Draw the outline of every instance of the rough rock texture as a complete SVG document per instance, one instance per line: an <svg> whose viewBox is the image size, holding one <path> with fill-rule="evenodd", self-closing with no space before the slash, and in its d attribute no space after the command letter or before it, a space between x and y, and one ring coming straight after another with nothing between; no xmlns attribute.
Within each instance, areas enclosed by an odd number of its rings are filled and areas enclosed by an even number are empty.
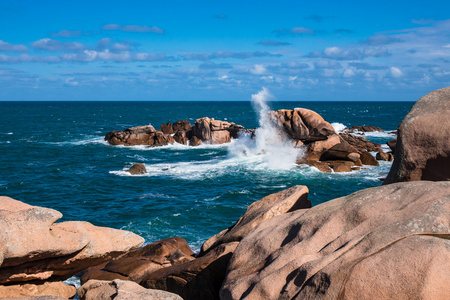
<svg viewBox="0 0 450 300"><path fill-rule="evenodd" d="M164 134L170 134L174 133L174 131L171 123L169 122L164 124L163 124L160 126L161 130Z"/></svg>
<svg viewBox="0 0 450 300"><path fill-rule="evenodd" d="M354 162L360 159L360 153L359 155L358 150L346 143L339 143L327 150L321 155L320 160L341 160L352 161Z"/></svg>
<svg viewBox="0 0 450 300"><path fill-rule="evenodd" d="M76 293L76 289L73 285L68 285L62 282L47 282L39 284L26 284L10 285L6 286L0 285L0 298L14 298L32 296L57 296L65 298L72 298Z"/></svg>
<svg viewBox="0 0 450 300"><path fill-rule="evenodd" d="M154 126L148 125L146 126L138 126L126 129L122 131L113 131L106 134L105 139L109 144L114 145L122 145L129 146L138 145L159 146L166 145L174 142L172 137L159 130L155 130Z"/></svg>
<svg viewBox="0 0 450 300"><path fill-rule="evenodd" d="M219 299L219 291L225 276L227 266L233 252L239 242L233 242L231 243L223 244L213 249L204 256L187 263L177 265L159 270L148 275L140 284L147 288L158 289L167 291L178 294L185 300L200 300L204 299L212 300Z"/></svg>
<svg viewBox="0 0 450 300"><path fill-rule="evenodd" d="M136 282L140 282L145 276L162 268L187 262L193 260L194 253L189 247L187 243L183 238L177 237L173 237L149 244L135 251L130 253L125 257L109 262L105 265L91 268L81 277L81 284L93 279L100 280L110 280L117 279L130 280Z"/></svg>
<svg viewBox="0 0 450 300"><path fill-rule="evenodd" d="M374 152L379 150L381 146L382 145L371 142L365 138L360 136L356 136L352 134L344 132L340 132L339 135L341 139L342 142L346 142L355 148L361 151L368 150L366 151Z"/></svg>
<svg viewBox="0 0 450 300"><path fill-rule="evenodd" d="M190 138L189 143L190 146L198 146L202 144L202 143L201 139L200 139L195 136L194 136Z"/></svg>
<svg viewBox="0 0 450 300"><path fill-rule="evenodd" d="M447 299L450 294L450 194L450 182L421 182L399 183L363 190L342 198L335 199L306 210L300 210L272 218L262 223L248 234L238 245L229 264L226 278L220 292L221 299L366 299L369 294L371 299Z"/></svg>
<svg viewBox="0 0 450 300"><path fill-rule="evenodd" d="M363 165L368 165L379 166L379 164L377 160L372 154L367 151L364 151L360 152L360 158Z"/></svg>
<svg viewBox="0 0 450 300"><path fill-rule="evenodd" d="M239 132L243 130L243 127L229 122L217 120L210 118L205 117L203 118L197 119L192 129L192 134L205 143L214 144L220 144L230 142L231 138L237 138Z"/></svg>
<svg viewBox="0 0 450 300"><path fill-rule="evenodd" d="M395 150L394 162L388 175L383 184L398 182L421 180L430 180L435 181L446 180L450 180L450 91L450 87L436 90L424 96L418 100L407 115L403 120L398 129L398 138Z"/></svg>
<svg viewBox="0 0 450 300"><path fill-rule="evenodd" d="M289 110L285 109L269 112L271 121L275 123L278 127L283 129L288 136L292 139L308 143L320 140L325 140L330 136L336 133L333 127L327 122L317 113L311 110L300 108L296 108L293 110Z"/></svg>
<svg viewBox="0 0 450 300"><path fill-rule="evenodd" d="M239 241L255 227L266 220L278 215L283 214L287 212L311 207L311 202L307 199L309 191L307 187L298 185L277 193L269 195L256 202L252 203L234 225L207 240L202 246L199 256L202 256L209 251L222 244Z"/></svg>
<svg viewBox="0 0 450 300"><path fill-rule="evenodd" d="M135 164L127 170L131 175L139 175L146 174L147 172L145 165L140 163L136 163L138 164Z"/></svg>
<svg viewBox="0 0 450 300"><path fill-rule="evenodd" d="M67 298L58 296L46 295L44 296L31 296L19 297L13 299L15 300L67 300ZM0 298L0 300L8 299L12 299L10 298Z"/></svg>
<svg viewBox="0 0 450 300"><path fill-rule="evenodd" d="M139 247L143 244L144 239L130 232L102 227L98 227L86 222L72 222L53 223L62 217L61 213L51 209L27 205L19 201L6 197L1 197L0 206L0 254L0 284L36 280L65 280L87 267L111 260Z"/></svg>
<svg viewBox="0 0 450 300"><path fill-rule="evenodd" d="M350 172L353 170L359 170L359 166L357 166L356 167L355 162L342 160L337 160L335 161L327 161L327 162L331 169L335 172Z"/></svg>
<svg viewBox="0 0 450 300"><path fill-rule="evenodd" d="M189 140L187 136L185 131L177 131L174 135L173 137L174 141L180 144L188 145L187 144L188 140Z"/></svg>
<svg viewBox="0 0 450 300"><path fill-rule="evenodd" d="M393 138L395 139L390 140L386 143L389 147L391 149L392 153L395 153L395 149L397 142L397 138Z"/></svg>
<svg viewBox="0 0 450 300"><path fill-rule="evenodd" d="M105 281L91 280L80 287L77 293L80 300L99 300L104 299L127 300L143 300L150 299L173 300L183 300L182 298L175 294L159 290L155 290L147 289L134 282L121 280Z"/></svg>
<svg viewBox="0 0 450 300"><path fill-rule="evenodd" d="M173 132L182 131L186 132L187 133L191 131L192 127L192 126L189 121L185 120L180 120L176 122L172 125L173 129Z"/></svg>
<svg viewBox="0 0 450 300"><path fill-rule="evenodd" d="M386 161L392 161L394 159L394 155L393 154L389 152L390 153L385 153L381 151L376 154L376 158L377 160Z"/></svg>

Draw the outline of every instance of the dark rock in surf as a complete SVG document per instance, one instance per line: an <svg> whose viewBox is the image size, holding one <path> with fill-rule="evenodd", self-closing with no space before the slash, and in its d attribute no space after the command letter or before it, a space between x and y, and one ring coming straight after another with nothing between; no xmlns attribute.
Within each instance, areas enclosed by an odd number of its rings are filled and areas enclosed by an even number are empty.
<svg viewBox="0 0 450 300"><path fill-rule="evenodd" d="M146 174L147 172L145 165L140 163L136 163L138 164L135 164L127 170L131 175L139 175Z"/></svg>
<svg viewBox="0 0 450 300"><path fill-rule="evenodd" d="M388 145L392 152L393 153L395 154L395 150L397 142L397 138L393 138L395 139L389 140L386 144Z"/></svg>

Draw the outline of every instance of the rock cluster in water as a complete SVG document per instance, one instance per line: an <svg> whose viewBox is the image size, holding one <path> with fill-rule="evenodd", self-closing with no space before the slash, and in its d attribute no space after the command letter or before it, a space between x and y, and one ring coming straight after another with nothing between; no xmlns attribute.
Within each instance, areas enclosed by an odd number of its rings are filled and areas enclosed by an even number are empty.
<svg viewBox="0 0 450 300"><path fill-rule="evenodd" d="M97 227L85 222L71 222L53 223L62 216L58 211L29 205L7 197L0 198L0 298L38 296L30 299L66 299L74 296L75 288L60 282L76 273L81 277L82 285L77 292L80 299L360 299L448 299L450 292L450 179L442 166L449 166L448 139L441 141L442 135L426 131L439 124L440 132L449 133L449 123L436 118L437 111L430 112L429 101L439 101L440 111L448 108L450 87L421 98L399 127L399 139L390 143L399 163L393 165L390 175L383 186L367 189L311 207L306 186L296 186L265 197L251 204L235 224L205 241L196 258L184 239L176 237L155 242L142 247L143 239L127 231ZM315 119L318 131L308 127L311 121L295 111L274 112L283 117L279 124L293 139L306 145L310 155L340 155L351 161L350 154L357 154L362 161L365 151L332 154L348 146L355 148L365 140L345 138L337 134L313 113L306 112ZM204 129L209 127L212 141L211 122L205 122ZM423 146L422 139L431 147Z"/></svg>

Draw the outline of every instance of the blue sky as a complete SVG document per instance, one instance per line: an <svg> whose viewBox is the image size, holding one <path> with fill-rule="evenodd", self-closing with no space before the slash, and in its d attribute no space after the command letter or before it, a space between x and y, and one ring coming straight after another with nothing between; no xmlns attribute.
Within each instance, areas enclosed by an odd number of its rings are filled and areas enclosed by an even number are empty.
<svg viewBox="0 0 450 300"><path fill-rule="evenodd" d="M450 86L450 1L444 1L296 1L114 1L40 1L0 0L0 100L249 100L251 95L266 86L277 100L369 100L373 101L408 100L413 101L435 89Z"/></svg>

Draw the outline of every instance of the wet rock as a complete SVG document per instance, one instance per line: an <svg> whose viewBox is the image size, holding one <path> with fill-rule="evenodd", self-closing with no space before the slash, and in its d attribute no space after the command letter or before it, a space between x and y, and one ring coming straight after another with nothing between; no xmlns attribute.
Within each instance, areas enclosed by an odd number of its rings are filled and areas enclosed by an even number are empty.
<svg viewBox="0 0 450 300"><path fill-rule="evenodd" d="M450 180L450 103L450 87L436 90L424 96L417 101L401 123L398 129L398 138L395 150L394 161L390 171L386 179L383 184L399 182L422 180L429 180L433 181Z"/></svg>
<svg viewBox="0 0 450 300"><path fill-rule="evenodd" d="M307 200L309 189L305 186L297 185L283 191L269 195L256 202L252 203L234 225L207 240L202 246L199 256L201 256L210 251L221 244L239 241L255 227L266 220L276 215L283 214L287 212L311 207L311 202Z"/></svg>
<svg viewBox="0 0 450 300"><path fill-rule="evenodd" d="M318 170L322 172L331 173L332 171L332 170L327 162L316 161L312 160L300 160L296 163L300 165L303 164L308 165L308 166L317 168Z"/></svg>
<svg viewBox="0 0 450 300"><path fill-rule="evenodd" d="M158 270L163 268L188 262L194 259L194 253L189 247L187 243L183 238L177 237L173 237L149 244L135 251L131 252L125 257L112 261L100 266L90 268L81 278L82 285L90 280L112 280L116 279L129 280L136 282L140 282L144 277Z"/></svg>
<svg viewBox="0 0 450 300"><path fill-rule="evenodd" d="M449 218L450 212L450 182L418 182L399 183L363 190L341 198L335 199L306 210L300 210L274 217L260 224L244 237L234 252L227 269L227 274L220 292L220 299L364 299L368 297L372 299L446 299L450 293L450 242Z"/></svg>
<svg viewBox="0 0 450 300"><path fill-rule="evenodd" d="M183 300L182 298L175 294L159 290L155 290L147 289L134 282L120 280L108 281L103 281L91 280L81 286L78 290L78 295L81 300L119 299L128 300L160 299L169 300Z"/></svg>
<svg viewBox="0 0 450 300"><path fill-rule="evenodd" d="M335 172L350 172L354 170L358 170L360 169L354 166L356 166L354 162L350 161L345 161L340 160L336 161L327 161L327 162L331 169Z"/></svg>
<svg viewBox="0 0 450 300"><path fill-rule="evenodd" d="M394 159L394 155L393 154L389 152L390 153L385 153L381 151L376 154L376 159L382 161L392 161Z"/></svg>
<svg viewBox="0 0 450 300"><path fill-rule="evenodd" d="M202 144L202 143L201 139L200 139L195 136L194 136L190 138L189 142L189 146L198 146Z"/></svg>
<svg viewBox="0 0 450 300"><path fill-rule="evenodd" d="M138 164L135 164L127 170L131 175L139 175L146 174L147 172L145 165L140 163L136 163Z"/></svg>
<svg viewBox="0 0 450 300"><path fill-rule="evenodd" d="M16 200L6 197L1 197L0 206L0 261L0 284L13 283L36 280L41 281L48 280L57 281L64 280L89 267L121 256L141 246L144 240L131 232L102 227L98 227L86 222L78 222L72 221L57 223L53 223L61 218L62 214L54 210L35 206L28 206Z"/></svg>
<svg viewBox="0 0 450 300"><path fill-rule="evenodd" d="M172 137L163 133L163 131L155 130L153 126L149 125L145 126L139 126L126 129L122 131L113 131L106 134L105 139L109 144L114 145L122 145L129 146L138 145L159 146L166 145L174 142Z"/></svg>
<svg viewBox="0 0 450 300"><path fill-rule="evenodd" d="M73 285L68 285L62 282L46 282L44 283L36 284L24 283L26 284L8 285L0 285L0 298L14 298L34 296L52 296L65 298L72 298L76 293L76 289Z"/></svg>
<svg viewBox="0 0 450 300"><path fill-rule="evenodd" d="M177 131L174 135L173 137L174 141L180 144L187 145L188 140L189 140L186 135L186 132L184 131Z"/></svg>
<svg viewBox="0 0 450 300"><path fill-rule="evenodd" d="M365 165L379 166L379 164L377 160L370 152L366 151L362 151L361 153L360 151L360 156L361 162L364 166Z"/></svg>

